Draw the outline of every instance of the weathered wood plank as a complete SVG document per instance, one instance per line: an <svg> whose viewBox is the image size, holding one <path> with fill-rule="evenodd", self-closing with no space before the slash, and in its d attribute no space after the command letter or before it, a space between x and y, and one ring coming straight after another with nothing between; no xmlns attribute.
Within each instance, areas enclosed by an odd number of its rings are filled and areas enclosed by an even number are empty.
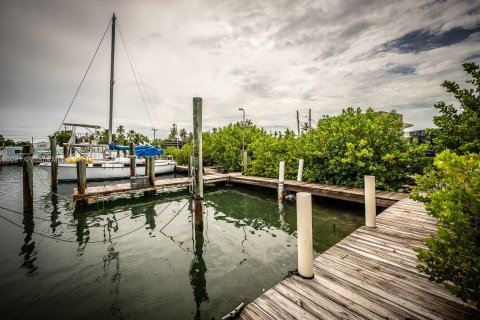
<svg viewBox="0 0 480 320"><path fill-rule="evenodd" d="M271 316L258 306L255 301L254 301L250 303L243 309L241 314L239 318L242 319L248 319L257 320L259 319L274 320L275 318Z"/></svg>
<svg viewBox="0 0 480 320"><path fill-rule="evenodd" d="M322 265L330 267L345 273L360 280L368 279L370 283L372 283L381 290L394 294L401 297L415 305L425 310L424 314L434 314L440 317L453 318L460 311L449 303L445 303L442 298L433 295L429 293L428 289L421 289L413 285L407 281L401 281L384 274L383 275L376 271L365 268L361 265L355 265L344 260L341 260L335 257L324 255L325 260L321 261Z"/></svg>
<svg viewBox="0 0 480 320"><path fill-rule="evenodd" d="M480 319L479 311L465 306L462 301L453 296L440 285L428 280L428 276L418 273L416 255L412 248L425 247L424 242L429 235L436 232L437 221L426 214L424 206L409 199L403 199L377 216L377 228L362 227L326 251L314 260L314 279L308 280L295 276L286 279L265 294L271 313L275 318L279 318L278 311L286 318L293 317L300 318L303 314L298 309L299 308L318 318L339 317L343 319L377 319L381 318L396 319ZM404 197L394 193L383 193L383 197L400 198ZM286 305L297 308L290 314ZM346 190L339 188L328 188L329 192L333 190Z"/></svg>
<svg viewBox="0 0 480 320"><path fill-rule="evenodd" d="M313 301L320 305L324 308L328 308L332 313L337 309L336 305L342 307L360 318L367 319L384 319L386 316L392 319L398 318L398 315L380 305L373 304L362 296L343 286L339 285L337 281L334 282L330 281L324 277L315 276L314 279L306 279L299 277L294 277L293 280L299 284L294 290L299 294L311 296ZM282 282L282 283L289 287L289 281L288 279ZM342 315L343 311L336 314L338 315ZM330 301L329 303L324 303L325 300Z"/></svg>
<svg viewBox="0 0 480 320"><path fill-rule="evenodd" d="M344 319L363 319L357 312L352 311L349 309L357 309L368 315L370 319L376 318L375 314L357 305L350 301L347 303L341 299L334 299L332 300L324 294L311 288L311 285L315 286L316 282L296 276L282 282L275 287L276 290L283 290L282 293L303 307L318 318L323 319L335 319L339 318Z"/></svg>

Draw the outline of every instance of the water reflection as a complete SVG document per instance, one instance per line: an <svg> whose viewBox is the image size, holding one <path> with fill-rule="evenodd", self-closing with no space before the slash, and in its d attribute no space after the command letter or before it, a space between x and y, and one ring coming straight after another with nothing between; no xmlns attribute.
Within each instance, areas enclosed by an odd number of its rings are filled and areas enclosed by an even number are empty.
<svg viewBox="0 0 480 320"><path fill-rule="evenodd" d="M55 234L56 230L57 227L61 225L61 222L58 221L59 216L58 203L58 197L56 193L54 191L52 186L52 192L50 192L51 196L50 195L50 200L52 207L52 209L50 215L50 219L51 223L50 226L52 230L52 233Z"/></svg>
<svg viewBox="0 0 480 320"><path fill-rule="evenodd" d="M77 252L77 253L81 255L86 247L90 238L90 232L89 227L87 224L87 215L82 213L79 213L74 215L77 221L76 226L76 239L79 245Z"/></svg>
<svg viewBox="0 0 480 320"><path fill-rule="evenodd" d="M195 319L201 319L200 305L205 302L208 303L209 299L206 287L206 277L207 267L203 257L204 251L204 246L205 242L204 239L203 206L203 202L198 200L194 201L194 212L192 212L193 220L192 218L193 228L193 239L194 257L191 263L189 272L190 284L193 290L194 299L196 306Z"/></svg>
<svg viewBox="0 0 480 320"><path fill-rule="evenodd" d="M281 230L286 234L296 236L296 207L294 201L279 202L271 195L266 196L257 192L242 188L220 190L209 193L206 204L215 210L214 218L234 225L237 229L241 229L247 227L276 236L276 230ZM314 199L319 205L313 205L313 242L315 252L320 253L339 241L363 223L363 218L360 205L333 201ZM358 214L351 214L357 210ZM268 201L269 197L273 201Z"/></svg>
<svg viewBox="0 0 480 320"><path fill-rule="evenodd" d="M155 203L151 203L153 204L144 207L144 212L146 220L146 225L148 225L147 229L151 229L150 230L149 234L152 235L152 233L154 230L156 226L155 220L156 214L155 207Z"/></svg>
<svg viewBox="0 0 480 320"><path fill-rule="evenodd" d="M28 275L32 276L36 274L37 267L35 266L35 262L37 253L35 250L35 243L32 238L34 231L34 220L33 211L29 210L25 210L23 216L22 222L24 227L24 233L25 235L24 242L21 247L19 255L23 255L24 260L21 267L27 270Z"/></svg>
<svg viewBox="0 0 480 320"><path fill-rule="evenodd" d="M285 220L285 205L283 201L279 201L278 204L278 209L280 226L279 228L284 231L288 230L287 229L287 224Z"/></svg>
<svg viewBox="0 0 480 320"><path fill-rule="evenodd" d="M103 266L104 272L103 277L108 280L109 280L111 284L111 288L109 292L113 299L110 306L110 311L113 318L119 319L123 319L123 316L119 299L121 277L120 266L120 257L119 252L115 250L113 244L110 244L107 250L107 254L103 258Z"/></svg>

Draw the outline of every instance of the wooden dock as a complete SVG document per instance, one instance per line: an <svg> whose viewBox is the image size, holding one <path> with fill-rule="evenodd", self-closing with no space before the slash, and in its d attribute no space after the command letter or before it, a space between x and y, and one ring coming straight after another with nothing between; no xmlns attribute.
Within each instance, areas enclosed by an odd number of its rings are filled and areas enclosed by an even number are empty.
<svg viewBox="0 0 480 320"><path fill-rule="evenodd" d="M83 201L87 203L91 203L101 197L144 192L160 190L170 188L172 189L177 188L187 188L191 182L190 178L186 177L181 178L165 179L155 181L155 186L132 188L130 183L114 184L90 187L87 187L84 194L79 194L77 188L74 188L74 195L73 197L75 201ZM207 184L228 181L229 177L228 175L220 174L210 174L204 176L204 183Z"/></svg>
<svg viewBox="0 0 480 320"><path fill-rule="evenodd" d="M427 276L418 272L416 268L416 255L412 248L423 247L426 237L436 232L437 225L435 219L427 215L423 205L408 199L403 199L377 216L377 228L361 227L337 244L326 251L314 260L314 277L311 281L298 276L292 276L284 280L245 307L240 315L240 319L480 319L480 313L472 308L464 306L463 302L451 295L443 286L430 281Z"/></svg>
<svg viewBox="0 0 480 320"><path fill-rule="evenodd" d="M293 180L285 180L284 185L285 189L290 192L307 192L317 196L332 198L355 202L364 203L364 188L359 188L349 187L305 182L301 182ZM249 176L245 176L238 174L232 174L229 181L233 183L252 185L276 189L278 184L278 179ZM383 191L377 190L376 192L377 206L382 207L388 207L400 200L407 197L408 195L404 193Z"/></svg>
<svg viewBox="0 0 480 320"><path fill-rule="evenodd" d="M129 183L105 185L87 188L85 194L78 194L76 187L74 190L74 200L89 203L93 202L100 197L106 197L110 195L116 195L151 191L170 188L180 188L189 186L190 180L186 177L180 178L157 180L154 187L132 188ZM311 183L294 181L295 180L285 180L284 187L289 192L308 192L313 195L362 203L364 202L364 189L358 188ZM240 173L233 173L221 174L211 167L206 167L205 170L204 180L205 184L221 182L226 182L247 185L257 186L276 189L278 185L278 179L249 176L245 176ZM377 206L382 207L387 207L406 197L407 194L395 192L381 191L376 191ZM179 166L180 171L189 171L186 167Z"/></svg>

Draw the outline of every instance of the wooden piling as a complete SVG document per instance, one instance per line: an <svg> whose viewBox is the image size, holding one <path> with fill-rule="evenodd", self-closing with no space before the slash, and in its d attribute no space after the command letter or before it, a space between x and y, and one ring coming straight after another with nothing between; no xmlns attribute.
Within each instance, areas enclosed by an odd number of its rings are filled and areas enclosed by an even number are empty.
<svg viewBox="0 0 480 320"><path fill-rule="evenodd" d="M247 164L248 154L246 150L243 150L242 153L242 172L245 172L247 169Z"/></svg>
<svg viewBox="0 0 480 320"><path fill-rule="evenodd" d="M190 157L189 155L188 170L188 177L191 177L192 175L192 169L194 160L192 159L194 159L192 155Z"/></svg>
<svg viewBox="0 0 480 320"><path fill-rule="evenodd" d="M279 201L283 201L285 195L284 184L284 180L285 162L283 161L281 161L279 165L279 175L277 192L278 198Z"/></svg>
<svg viewBox="0 0 480 320"><path fill-rule="evenodd" d="M155 186L155 159L152 157L148 157L148 169L149 185L151 186Z"/></svg>
<svg viewBox="0 0 480 320"><path fill-rule="evenodd" d="M86 168L86 164L85 160L80 160L76 162L77 176L77 186L78 194L85 194L85 192L87 185Z"/></svg>
<svg viewBox="0 0 480 320"><path fill-rule="evenodd" d="M52 189L56 189L57 185L58 167L58 161L56 149L56 145L57 145L55 136L54 136L50 138L50 143L51 163L51 185Z"/></svg>
<svg viewBox="0 0 480 320"><path fill-rule="evenodd" d="M129 146L130 146L130 176L133 177L136 175L136 161L135 148L133 142L131 142Z"/></svg>
<svg viewBox="0 0 480 320"><path fill-rule="evenodd" d="M297 178L297 181L302 181L303 171L304 161L305 160L301 159L300 158L299 163Z"/></svg>
<svg viewBox="0 0 480 320"><path fill-rule="evenodd" d="M375 180L375 176L364 176L365 188L365 224L367 227L376 228L376 199Z"/></svg>
<svg viewBox="0 0 480 320"><path fill-rule="evenodd" d="M194 146L194 166L195 172L193 188L194 186L193 195L195 199L203 199L203 168L202 145L202 98L198 97L193 97L193 124Z"/></svg>
<svg viewBox="0 0 480 320"><path fill-rule="evenodd" d="M301 276L309 279L313 278L313 255L312 220L312 198L310 193L300 192L296 194L297 204L297 226L298 248L298 271Z"/></svg>
<svg viewBox="0 0 480 320"><path fill-rule="evenodd" d="M69 149L68 145L64 144L63 147L63 152L64 162L69 156Z"/></svg>
<svg viewBox="0 0 480 320"><path fill-rule="evenodd" d="M32 150L32 146L28 145L24 145L22 148L23 170L23 201L24 211L33 211L33 173Z"/></svg>
<svg viewBox="0 0 480 320"><path fill-rule="evenodd" d="M203 224L203 201L201 200L195 200L194 203L194 221L196 226L199 225Z"/></svg>

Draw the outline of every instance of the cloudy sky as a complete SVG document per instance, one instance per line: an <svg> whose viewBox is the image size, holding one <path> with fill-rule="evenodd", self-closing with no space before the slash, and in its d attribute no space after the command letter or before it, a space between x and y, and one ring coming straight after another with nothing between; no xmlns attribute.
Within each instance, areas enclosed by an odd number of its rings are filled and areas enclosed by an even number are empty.
<svg viewBox="0 0 480 320"><path fill-rule="evenodd" d="M152 136L152 126L160 129L159 136L165 136L174 122L190 131L192 126L192 97L203 97L205 129L217 127L242 119L239 107L245 107L247 118L268 130L296 129L296 109L304 121L310 107L314 121L325 115L336 115L349 106L387 110L394 108L416 129L431 127L435 111L432 104L440 100L454 102L440 85L446 78L464 83L466 79L460 65L467 61L480 61L480 1L364 1L284 1L199 0L195 1L164 0L150 1L130 1L0 0L0 133L7 137L45 137L57 130L114 11L118 16L114 123ZM82 87L66 118L66 122L87 123L108 127L110 30L108 31ZM148 112L142 101L119 31L120 29L129 48Z"/></svg>

